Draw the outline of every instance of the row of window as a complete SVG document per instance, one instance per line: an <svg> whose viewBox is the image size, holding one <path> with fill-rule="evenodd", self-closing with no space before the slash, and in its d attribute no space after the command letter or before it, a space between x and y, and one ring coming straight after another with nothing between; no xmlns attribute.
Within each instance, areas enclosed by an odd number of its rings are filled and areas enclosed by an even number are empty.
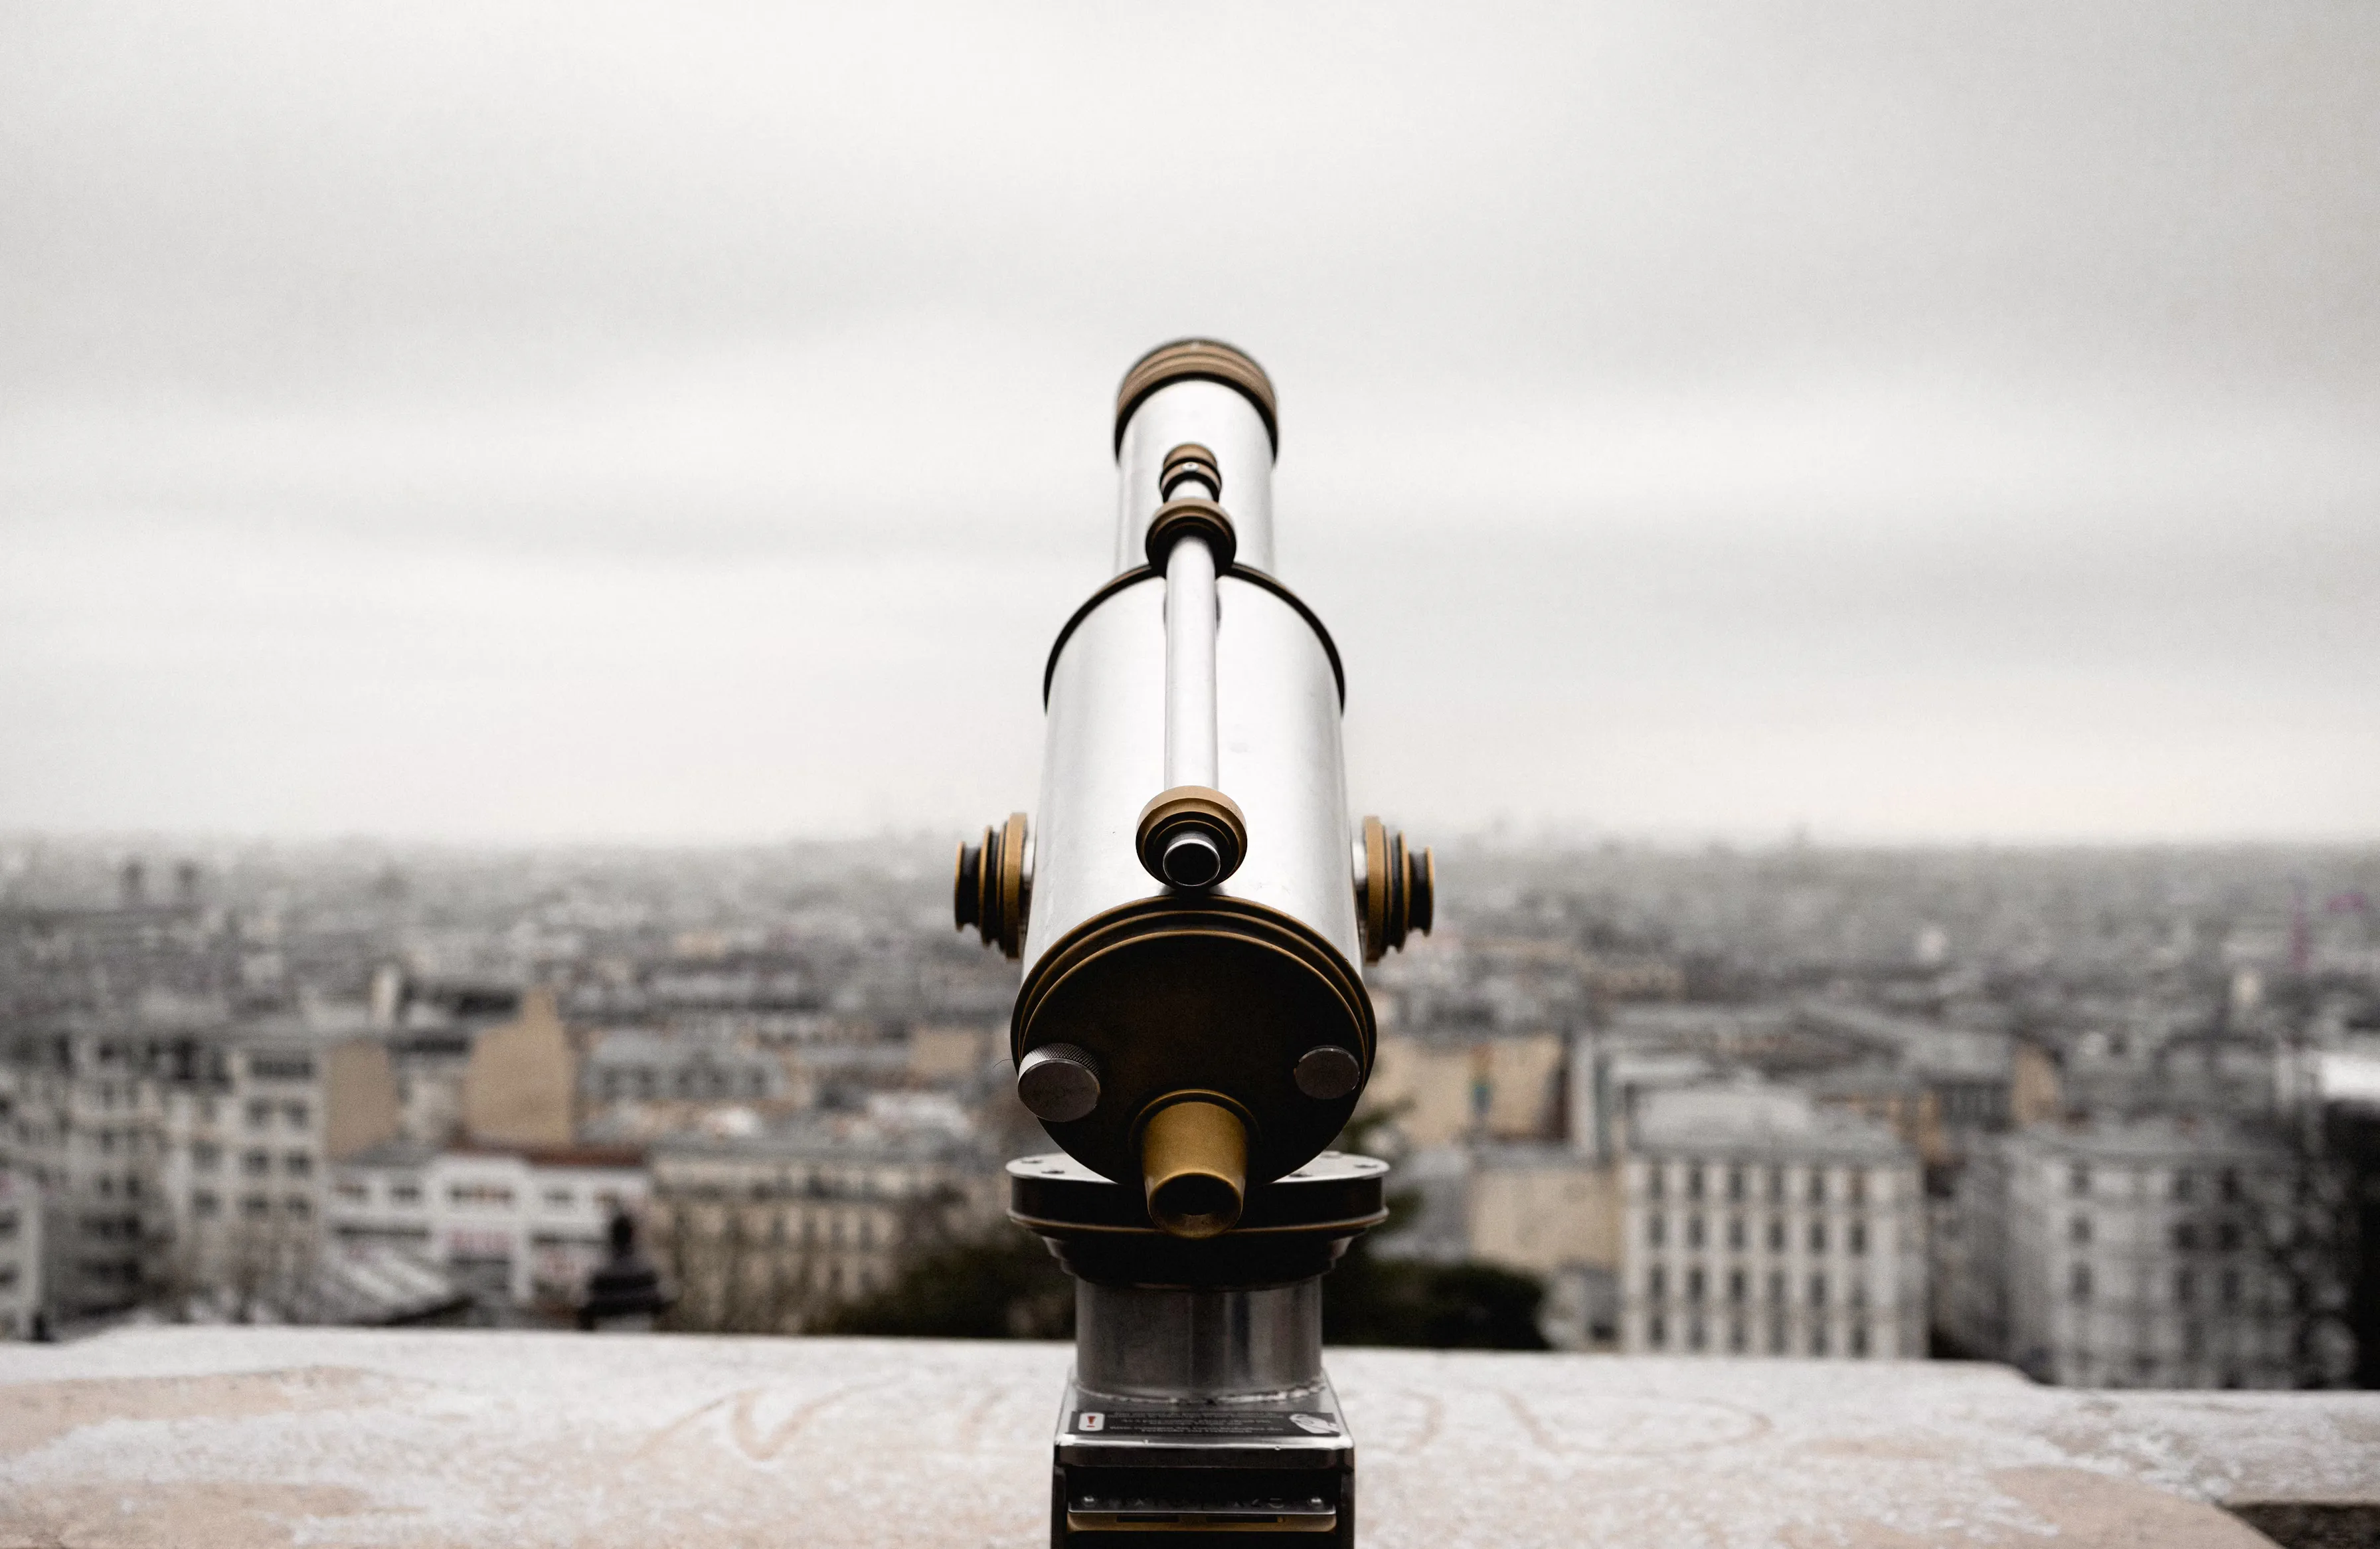
<svg viewBox="0 0 2380 1549"><path fill-rule="evenodd" d="M1805 1352L1792 1350L1790 1323L1779 1315L1767 1319L1762 1342L1767 1354L1779 1356L1800 1353L1825 1357L1835 1353L1832 1331L1824 1322L1810 1325ZM1710 1349L1712 1327L1697 1315L1682 1321L1678 1348L1695 1353ZM1751 1354L1755 1329L1746 1319L1730 1319L1720 1330L1727 1353ZM1868 1357L1872 1348L1870 1331L1864 1323L1854 1321L1845 1333L1842 1353L1854 1357ZM1670 1349L1672 1328L1667 1316L1656 1313L1646 1320L1647 1347L1656 1350Z"/></svg>
<svg viewBox="0 0 2380 1549"><path fill-rule="evenodd" d="M1706 1222L1700 1214L1692 1214L1683 1219L1682 1246L1691 1251L1706 1247ZM1854 1220L1841 1235L1844 1250L1854 1256L1868 1252L1869 1236L1866 1223ZM1655 1212L1646 1218L1645 1234L1647 1246L1654 1249L1667 1248L1670 1236L1667 1215ZM1748 1242L1747 1226L1743 1217L1730 1217L1725 1226L1725 1246L1729 1250L1744 1251ZM1781 1253L1787 1250L1788 1231L1786 1221L1771 1217L1766 1224L1765 1238L1767 1251ZM1809 1222L1805 1236L1808 1252L1828 1252L1831 1236L1826 1221Z"/></svg>
<svg viewBox="0 0 2380 1549"><path fill-rule="evenodd" d="M516 1191L507 1185L480 1183L460 1183L448 1186L448 1202L458 1205L510 1209L516 1202ZM542 1204L549 1209L574 1209L581 1202L577 1189L565 1186L553 1186L541 1190ZM423 1202L424 1191L419 1184L394 1181L387 1188L391 1204L418 1207ZM370 1196L370 1185L362 1181L350 1179L338 1183L336 1192L343 1201L358 1203L367 1202Z"/></svg>
<svg viewBox="0 0 2380 1549"><path fill-rule="evenodd" d="M198 1218L214 1218L223 1213L223 1201L212 1191L197 1190L191 1194L191 1213ZM240 1214L248 1219L263 1219L273 1214L273 1203L267 1196L250 1193L239 1200ZM281 1212L291 1219L302 1220L310 1218L314 1210L310 1199L302 1195L290 1195L282 1201Z"/></svg>
<svg viewBox="0 0 2380 1549"><path fill-rule="evenodd" d="M2225 1167L2217 1171L2214 1179L2216 1197L2228 1202L2237 1202L2244 1197L2241 1179L2236 1168ZM2168 1185L2168 1196L2176 1201L2188 1201L2197 1198L2201 1183L2199 1175L2186 1169L2175 1172ZM2088 1162L2073 1162L2068 1167L2068 1186L2070 1193L2077 1197L2090 1196L2094 1187L2094 1169Z"/></svg>
<svg viewBox="0 0 2380 1549"><path fill-rule="evenodd" d="M1688 1303L1702 1302L1712 1278L1699 1266L1688 1268L1681 1277L1683 1298ZM1815 1309L1829 1306L1830 1283L1825 1271L1812 1272L1805 1280L1805 1305ZM1725 1299L1732 1305L1746 1302L1755 1279L1741 1269L1729 1271L1724 1281ZM1791 1282L1783 1271L1771 1271L1767 1276L1766 1304L1779 1308L1788 1305ZM1647 1270L1645 1294L1653 1300L1667 1299L1670 1283L1665 1266L1656 1265ZM1868 1304L1865 1281L1853 1277L1846 1283L1843 1305L1852 1309L1864 1309Z"/></svg>
<svg viewBox="0 0 2380 1549"><path fill-rule="evenodd" d="M2226 1220L2211 1224L2209 1230L2201 1233L2201 1223L2191 1221L2175 1222L2170 1230L2169 1239L2176 1251L2195 1251L2204 1241L2217 1250L2231 1251L2240 1249L2242 1239L2241 1227L2237 1221ZM2068 1236L2070 1242L2077 1246L2087 1246L2094 1240L2095 1229L2092 1217L2078 1214L2070 1218Z"/></svg>
<svg viewBox="0 0 2380 1549"><path fill-rule="evenodd" d="M1704 1200L1711 1188L1721 1188L1728 1201L1744 1201L1756 1191L1762 1199L1780 1202L1787 1199L1792 1175L1803 1175L1797 1194L1813 1202L1824 1202L1828 1197L1828 1171L1822 1167L1753 1166L1732 1164L1720 1167L1693 1162L1682 1168L1682 1192L1685 1200ZM1657 1162L1647 1166L1646 1194L1657 1201L1667 1197L1670 1167ZM1852 1203L1864 1202L1867 1194L1866 1171L1852 1168L1847 1176L1845 1197Z"/></svg>
<svg viewBox="0 0 2380 1549"><path fill-rule="evenodd" d="M222 1149L212 1142L198 1142L190 1148L192 1169L201 1172L214 1172L222 1161ZM272 1153L263 1150L249 1150L241 1155L241 1171L250 1177L268 1175L273 1170L273 1161ZM282 1169L291 1177L310 1177L314 1167L314 1158L310 1152L290 1151L282 1156Z"/></svg>
<svg viewBox="0 0 2380 1549"><path fill-rule="evenodd" d="M2213 1276L2204 1278L2196 1268L2185 1267L2174 1271L2171 1284L2174 1302L2184 1306L2198 1303L2203 1290L2211 1279L2216 1299L2223 1307L2234 1307L2242 1300L2244 1279L2240 1270L2227 1267ZM2070 1266L2069 1274L2069 1297L2073 1301L2085 1304L2094 1299L2095 1278L2091 1264L2079 1262Z"/></svg>

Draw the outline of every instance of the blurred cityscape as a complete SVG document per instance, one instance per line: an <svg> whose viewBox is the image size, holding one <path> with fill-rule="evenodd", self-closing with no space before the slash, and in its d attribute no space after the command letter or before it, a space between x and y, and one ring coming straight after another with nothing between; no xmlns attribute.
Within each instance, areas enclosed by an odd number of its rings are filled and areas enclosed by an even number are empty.
<svg viewBox="0 0 2380 1549"><path fill-rule="evenodd" d="M2043 1382L2118 1387L2380 1384L2380 849L1876 850L1475 844L1440 851L1439 931L1372 974L1381 1040L1371 1089L1347 1140L1397 1163L1398 1214L1328 1281L1333 1337L1682 1354L2010 1360ZM565 1324L587 1313L590 1276L641 1254L671 1291L664 1328L1053 1335L1068 1327L1066 1282L1003 1217L1002 1162L1048 1143L1013 1096L1006 1032L1015 967L953 933L947 843L926 837L744 849L481 852L372 846L142 848L25 838L0 845L0 1331L46 1338L122 1321Z"/></svg>

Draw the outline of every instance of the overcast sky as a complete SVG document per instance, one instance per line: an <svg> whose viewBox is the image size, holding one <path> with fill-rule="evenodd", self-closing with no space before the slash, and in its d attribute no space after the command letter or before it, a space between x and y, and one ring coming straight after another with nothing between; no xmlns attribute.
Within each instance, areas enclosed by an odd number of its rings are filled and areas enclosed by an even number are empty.
<svg viewBox="0 0 2380 1549"><path fill-rule="evenodd" d="M1353 800L1427 832L1504 820L1631 835L1911 840L2380 836L2380 4L2290 4L1393 6L338 6L0 9L0 828L504 839L712 839L977 825L1037 799L1043 653L1111 552L1112 387L1148 345L1203 332L1255 353L1281 389L1280 568L1330 621L1346 659Z"/></svg>

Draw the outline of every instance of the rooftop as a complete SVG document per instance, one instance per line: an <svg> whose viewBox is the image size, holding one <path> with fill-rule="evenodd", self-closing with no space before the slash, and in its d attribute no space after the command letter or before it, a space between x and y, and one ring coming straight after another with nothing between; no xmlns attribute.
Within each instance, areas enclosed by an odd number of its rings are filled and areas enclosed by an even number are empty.
<svg viewBox="0 0 2380 1549"><path fill-rule="evenodd" d="M407 1546L613 1545L1037 1545L1047 1542L1049 1436L1070 1350L1051 1344L187 1327L125 1331L74 1345L0 1348L0 1543L235 1548L302 1543ZM1329 1358L1360 1448L1366 1549L1441 1549L1448 1545L2017 1549L2249 1549L2268 1543L2217 1506L2242 1507L2289 1539L2291 1517L2326 1511L2333 1529L2364 1532L2380 1520L2380 1395L2089 1392L2034 1387L2005 1369L1973 1364L1684 1360L1345 1349Z"/></svg>

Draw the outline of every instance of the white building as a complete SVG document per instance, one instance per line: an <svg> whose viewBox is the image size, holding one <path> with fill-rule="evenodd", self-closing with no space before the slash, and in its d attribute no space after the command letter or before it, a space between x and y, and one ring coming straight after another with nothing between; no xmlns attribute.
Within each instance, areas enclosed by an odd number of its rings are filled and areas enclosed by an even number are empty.
<svg viewBox="0 0 2380 1549"><path fill-rule="evenodd" d="M320 1238L322 1182L327 1158L391 1131L395 1119L384 1049L346 1027L298 1018L253 1025L200 1021L184 1025L90 1018L10 1040L0 1066L0 1163L28 1175L44 1201L44 1306L64 1320L210 1290L244 1295L303 1279Z"/></svg>
<svg viewBox="0 0 2380 1549"><path fill-rule="evenodd" d="M641 1153L632 1148L432 1151L408 1140L370 1148L334 1168L325 1221L334 1248L401 1248L451 1269L457 1282L524 1307L567 1308L578 1299L589 1275L605 1256L609 1224L619 1214L641 1215L650 1187Z"/></svg>
<svg viewBox="0 0 2380 1549"><path fill-rule="evenodd" d="M2039 1126L2010 1134L1967 1168L1939 1228L1976 1288L1944 1306L1945 1331L1972 1354L2013 1361L2041 1381L2076 1386L2286 1387L2301 1381L2297 1288L2281 1273L2282 1259L2264 1248L2294 1195L2298 1163L2287 1147L2235 1125L2167 1117L2078 1126ZM2336 1287L2308 1287L2314 1301Z"/></svg>
<svg viewBox="0 0 2380 1549"><path fill-rule="evenodd" d="M30 1338L37 1330L44 1306L42 1296L42 1217L41 1195L28 1174L0 1167L0 1339Z"/></svg>
<svg viewBox="0 0 2380 1549"><path fill-rule="evenodd" d="M1732 1086L1645 1092L1638 1105L1622 1184L1621 1346L1625 1352L1912 1359L1926 1353L1926 1304L1921 1175L1916 1156L1884 1127L1856 1117L1821 1112L1805 1094L1782 1088Z"/></svg>

